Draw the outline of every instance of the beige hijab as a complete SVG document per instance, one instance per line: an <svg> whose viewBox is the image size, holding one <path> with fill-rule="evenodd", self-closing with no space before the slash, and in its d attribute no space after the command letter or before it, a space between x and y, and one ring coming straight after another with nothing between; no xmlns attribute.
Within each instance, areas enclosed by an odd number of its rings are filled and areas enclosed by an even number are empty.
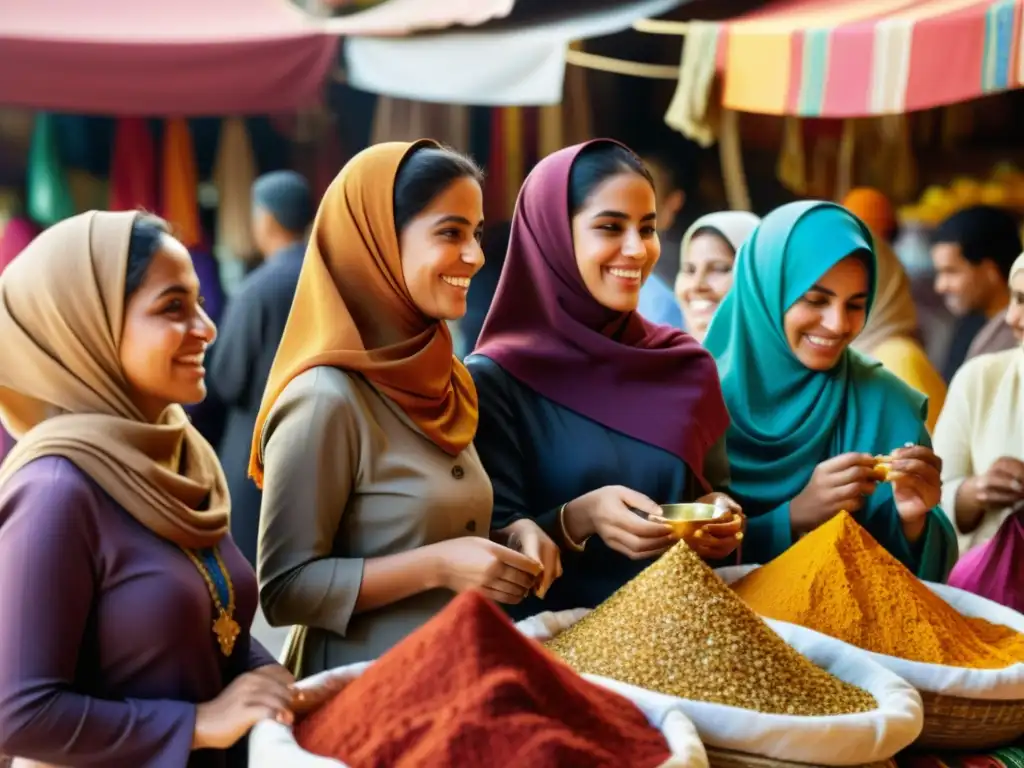
<svg viewBox="0 0 1024 768"><path fill-rule="evenodd" d="M0 487L29 462L47 455L63 456L73 462L137 520L158 535L182 547L197 548L215 545L227 532L230 502L224 477L214 451L191 424L180 405L169 406L157 424L147 422L131 399L120 363L119 348L125 312L124 292L130 234L137 213L88 212L62 221L39 235L0 276L0 421L19 440L0 468Z"/></svg>
<svg viewBox="0 0 1024 768"><path fill-rule="evenodd" d="M912 296L909 277L888 242L876 236L874 245L877 273L877 292L871 311L864 328L851 345L860 352L869 353L884 341L892 337L916 337L918 330L916 311Z"/></svg>

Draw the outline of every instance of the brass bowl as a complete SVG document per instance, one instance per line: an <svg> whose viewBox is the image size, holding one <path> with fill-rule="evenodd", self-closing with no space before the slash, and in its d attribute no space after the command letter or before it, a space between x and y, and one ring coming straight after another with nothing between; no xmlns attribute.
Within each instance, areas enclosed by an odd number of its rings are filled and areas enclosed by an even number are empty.
<svg viewBox="0 0 1024 768"><path fill-rule="evenodd" d="M662 517L666 519L668 525L672 528L673 534L677 539L692 535L701 528L713 522L727 522L731 517L731 513L727 510L722 510L710 504L694 503L660 504Z"/></svg>

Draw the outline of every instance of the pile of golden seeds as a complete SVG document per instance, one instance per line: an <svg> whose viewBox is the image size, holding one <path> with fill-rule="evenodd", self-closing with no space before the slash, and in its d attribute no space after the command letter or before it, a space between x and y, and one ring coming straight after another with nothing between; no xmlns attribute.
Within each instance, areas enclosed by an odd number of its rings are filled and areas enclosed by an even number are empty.
<svg viewBox="0 0 1024 768"><path fill-rule="evenodd" d="M791 648L732 592L691 549L682 541L578 623L547 643L547 647L579 672L599 675L672 696L744 708L766 713L817 717L871 711L878 706L872 695L829 674Z"/></svg>

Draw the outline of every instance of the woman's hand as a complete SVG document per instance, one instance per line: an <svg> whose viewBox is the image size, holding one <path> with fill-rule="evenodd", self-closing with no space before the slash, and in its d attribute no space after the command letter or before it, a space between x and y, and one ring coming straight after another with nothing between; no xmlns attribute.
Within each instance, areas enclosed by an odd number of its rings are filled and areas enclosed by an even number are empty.
<svg viewBox="0 0 1024 768"><path fill-rule="evenodd" d="M495 531L493 536L499 541L505 541L507 546L540 563L542 567L542 571L533 588L537 597L543 599L553 582L563 574L560 558L560 548L535 521L523 518L502 529Z"/></svg>
<svg viewBox="0 0 1024 768"><path fill-rule="evenodd" d="M663 523L653 521L647 518L659 518L661 510L657 504L645 495L621 486L605 486L573 500L565 508L565 523L567 533L577 542L595 533L612 549L634 560L648 559L660 555L675 543L671 528Z"/></svg>
<svg viewBox="0 0 1024 768"><path fill-rule="evenodd" d="M871 454L857 453L845 453L821 463L816 467L808 484L790 503L790 516L794 534L801 535L812 531L842 511L855 512L863 507L865 499L876 491L878 481L874 474L876 460Z"/></svg>
<svg viewBox="0 0 1024 768"><path fill-rule="evenodd" d="M725 493L715 492L698 499L696 503L709 504L728 511L726 515L698 529L692 534L683 537L686 544L705 560L713 561L724 559L733 553L742 541L746 528L746 519L739 504Z"/></svg>
<svg viewBox="0 0 1024 768"><path fill-rule="evenodd" d="M540 561L488 539L470 536L443 541L435 545L440 555L440 581L443 586L457 593L478 589L487 597L495 601L507 604L519 604L529 593L544 568Z"/></svg>
<svg viewBox="0 0 1024 768"><path fill-rule="evenodd" d="M892 485L894 501L907 538L912 544L920 538L926 527L928 513L941 501L941 460L929 447L908 445L893 452L888 479Z"/></svg>
<svg viewBox="0 0 1024 768"><path fill-rule="evenodd" d="M1001 457L985 473L968 479L961 486L957 501L961 504L961 497L965 497L969 506L984 512L995 511L1014 506L1024 500L1024 462L1012 457Z"/></svg>
<svg viewBox="0 0 1024 768"><path fill-rule="evenodd" d="M193 738L193 750L208 749L224 750L234 745L260 720L269 719L288 725L293 723L292 702L294 677L280 665L274 664L240 675L215 699L197 706L196 719Z"/></svg>

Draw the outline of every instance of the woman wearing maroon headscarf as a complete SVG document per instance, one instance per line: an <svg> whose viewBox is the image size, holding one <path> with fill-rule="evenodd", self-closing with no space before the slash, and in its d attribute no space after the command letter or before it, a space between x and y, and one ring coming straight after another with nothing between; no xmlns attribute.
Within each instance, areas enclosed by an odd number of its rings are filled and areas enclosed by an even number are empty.
<svg viewBox="0 0 1024 768"><path fill-rule="evenodd" d="M563 571L541 603L533 598L514 608L514 616L597 605L674 543L670 530L659 518L659 504L697 500L712 503L719 497L738 513L734 502L719 492L729 485L723 437L729 422L714 361L693 338L679 331L644 320L636 310L640 289L660 256L653 180L640 159L619 143L599 140L557 151L540 162L525 181L517 204L505 265L475 353L466 360L481 399L476 446L494 487L493 527L498 538L538 525L561 547ZM707 560L722 559L736 549L743 520L739 514L732 521L712 526L713 534L688 541Z"/></svg>

